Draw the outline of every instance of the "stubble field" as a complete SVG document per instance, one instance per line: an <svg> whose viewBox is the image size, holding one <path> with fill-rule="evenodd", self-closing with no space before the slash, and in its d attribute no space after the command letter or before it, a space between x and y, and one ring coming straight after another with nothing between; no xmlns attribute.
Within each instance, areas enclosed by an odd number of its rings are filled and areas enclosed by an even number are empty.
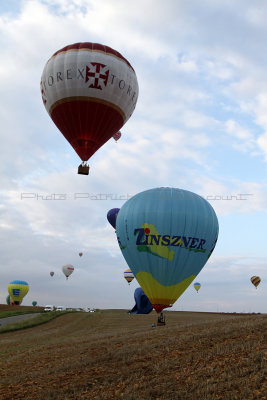
<svg viewBox="0 0 267 400"><path fill-rule="evenodd" d="M63 315L45 324L36 327L14 332L0 334L0 400L26 399L33 400L76 400L80 399L101 400L123 399L128 400L145 400L149 399L170 400L238 399L243 400L267 399L267 315L250 315L177 312L166 312L167 325L153 328L152 324L156 322L157 317L154 311L148 315L128 315L126 310L106 310L95 313L72 313Z"/></svg>

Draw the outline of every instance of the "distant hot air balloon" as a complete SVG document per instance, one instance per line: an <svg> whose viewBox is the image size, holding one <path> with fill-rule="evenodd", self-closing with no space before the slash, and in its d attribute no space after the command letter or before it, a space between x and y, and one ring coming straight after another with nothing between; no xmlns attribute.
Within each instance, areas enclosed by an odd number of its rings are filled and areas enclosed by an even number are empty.
<svg viewBox="0 0 267 400"><path fill-rule="evenodd" d="M136 303L135 305L130 312L130 314L146 314L150 313L153 309L153 307L151 303L145 294L142 288L136 288L134 294L134 298Z"/></svg>
<svg viewBox="0 0 267 400"><path fill-rule="evenodd" d="M53 275L54 277L54 272L52 270L50 273L51 278Z"/></svg>
<svg viewBox="0 0 267 400"><path fill-rule="evenodd" d="M68 265L64 265L62 268L62 270L64 274L66 277L67 280L69 276L73 273L74 269L74 267L70 264L66 264Z"/></svg>
<svg viewBox="0 0 267 400"><path fill-rule="evenodd" d="M40 86L43 102L47 111L55 124L79 156L84 163L125 124L132 114L135 108L138 96L138 84L135 72L130 63L117 51L107 46L96 43L86 42L71 44L59 50L47 61L42 74ZM89 167L82 163L77 173L89 175Z"/></svg>
<svg viewBox="0 0 267 400"><path fill-rule="evenodd" d="M252 276L250 280L251 280L252 284L256 287L257 290L257 287L261 281L261 278L257 276Z"/></svg>
<svg viewBox="0 0 267 400"><path fill-rule="evenodd" d="M19 305L22 301L24 297L28 292L29 290L29 286L27 282L18 280L13 280L15 281L10 282L8 286L8 291L12 300L13 300L16 305Z"/></svg>
<svg viewBox="0 0 267 400"><path fill-rule="evenodd" d="M37 305L37 301L33 301L32 304L32 306L36 306Z"/></svg>
<svg viewBox="0 0 267 400"><path fill-rule="evenodd" d="M201 284L196 282L195 284L194 282L194 287L197 292L198 292L201 286Z"/></svg>
<svg viewBox="0 0 267 400"><path fill-rule="evenodd" d="M119 131L113 135L114 140L117 142L121 137L121 132Z"/></svg>
<svg viewBox="0 0 267 400"><path fill-rule="evenodd" d="M79 254L80 258L83 254L81 251Z"/></svg>
<svg viewBox="0 0 267 400"><path fill-rule="evenodd" d="M185 190L172 188L156 188L139 193L128 200L121 208L116 221L116 231L119 244L123 255L134 275L155 309L159 314L164 308L172 306L196 277L206 263L214 248L218 235L218 220L212 207L206 200L194 193Z"/></svg>
<svg viewBox="0 0 267 400"><path fill-rule="evenodd" d="M134 276L131 270L132 269L126 269L124 272L124 277L128 283L129 285L131 282L134 278Z"/></svg>
<svg viewBox="0 0 267 400"><path fill-rule="evenodd" d="M7 295L6 300L7 305L10 305L10 295Z"/></svg>
<svg viewBox="0 0 267 400"><path fill-rule="evenodd" d="M115 230L116 228L116 222L117 216L120 210L119 208L114 208L110 210L109 210L107 214L107 218L109 222L113 227Z"/></svg>

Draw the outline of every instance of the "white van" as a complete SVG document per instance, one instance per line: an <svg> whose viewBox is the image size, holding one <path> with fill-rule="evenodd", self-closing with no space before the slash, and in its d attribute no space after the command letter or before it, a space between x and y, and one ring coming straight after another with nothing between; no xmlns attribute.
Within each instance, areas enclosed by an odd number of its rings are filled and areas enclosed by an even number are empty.
<svg viewBox="0 0 267 400"><path fill-rule="evenodd" d="M58 306L56 309L56 311L66 311L66 307L64 306Z"/></svg>
<svg viewBox="0 0 267 400"><path fill-rule="evenodd" d="M54 310L54 306L52 305L46 305L44 309L45 312L49 312Z"/></svg>

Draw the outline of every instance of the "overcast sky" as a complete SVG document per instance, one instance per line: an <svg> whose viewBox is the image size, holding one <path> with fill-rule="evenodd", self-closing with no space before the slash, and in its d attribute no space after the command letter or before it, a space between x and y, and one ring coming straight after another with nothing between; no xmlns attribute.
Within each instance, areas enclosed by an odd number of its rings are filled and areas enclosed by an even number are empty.
<svg viewBox="0 0 267 400"><path fill-rule="evenodd" d="M124 199L146 189L164 186L176 187L196 192L208 200L217 213L220 229L218 242L213 255L196 279L202 286L198 293L190 286L173 307L173 310L266 312L267 298L267 179L267 24L267 3L259 0L136 0L0 0L0 62L1 176L0 233L1 237L0 270L0 303L5 303L8 283L15 279L28 281L31 289L22 303L29 306L34 299L40 304L130 309L134 304L134 290L138 285L135 279L129 287L122 273L128 267L118 246L114 230L106 220L107 210L123 205ZM139 98L134 113L122 129L122 138L116 143L112 138L90 159L90 176L76 175L80 159L53 123L43 106L39 85L44 65L51 55L64 46L83 41L100 43L114 48L129 60L136 72L139 85ZM62 265L72 263L76 269L67 282L61 270ZM262 280L257 289L249 282L252 275L259 275ZM61 194L65 200L48 200L52 194ZM105 194L113 194L112 198L105 199ZM51 279L49 272L54 270L55 274Z"/></svg>

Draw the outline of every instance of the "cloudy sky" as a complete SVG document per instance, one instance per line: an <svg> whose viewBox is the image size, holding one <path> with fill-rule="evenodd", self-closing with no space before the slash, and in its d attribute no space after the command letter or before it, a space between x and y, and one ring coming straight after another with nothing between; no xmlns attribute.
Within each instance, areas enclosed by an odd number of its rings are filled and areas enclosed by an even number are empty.
<svg viewBox="0 0 267 400"><path fill-rule="evenodd" d="M267 247L266 243L267 175L267 3L258 0L136 0L0 0L0 62L1 173L0 233L1 237L0 270L0 303L5 303L8 283L15 279L26 280L30 285L30 291L22 304L29 305L35 299L41 306L46 304L130 309L134 304L133 293L138 284L134 280L129 287L122 277L127 266L118 246L113 228L107 223L106 214L109 209L122 206L126 198L146 189L164 186L176 187L196 192L208 200L217 213L220 229L218 244L210 260L196 278L203 285L197 294L191 285L174 306L173 310L266 312L267 296ZM96 42L110 46L125 56L136 70L139 86L139 98L134 113L122 129L122 138L116 144L112 138L90 159L90 176L76 175L80 159L52 122L43 105L39 88L40 78L45 64L52 54L66 45L82 41ZM72 263L76 269L67 282L61 270L61 265ZM249 280L252 275L260 276L262 281L256 290ZM99 194L113 194L112 198L100 200ZM53 200L52 194L60 194L65 200ZM54 270L55 274L51 279L49 272ZM77 193L85 194L77 199Z"/></svg>

